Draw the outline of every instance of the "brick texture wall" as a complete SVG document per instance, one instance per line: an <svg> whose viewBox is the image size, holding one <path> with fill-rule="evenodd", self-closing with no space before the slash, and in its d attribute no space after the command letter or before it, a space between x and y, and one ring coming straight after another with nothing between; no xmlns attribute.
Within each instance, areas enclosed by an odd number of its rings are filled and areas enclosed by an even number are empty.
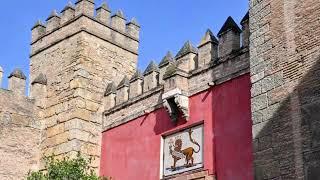
<svg viewBox="0 0 320 180"><path fill-rule="evenodd" d="M255 179L302 179L313 180L320 177L319 138L319 117L320 107L319 86L320 82L319 75L320 70L319 61L319 47L320 39L317 37L320 32L320 2L315 0L250 0L250 55L252 90L252 108L255 174Z"/></svg>

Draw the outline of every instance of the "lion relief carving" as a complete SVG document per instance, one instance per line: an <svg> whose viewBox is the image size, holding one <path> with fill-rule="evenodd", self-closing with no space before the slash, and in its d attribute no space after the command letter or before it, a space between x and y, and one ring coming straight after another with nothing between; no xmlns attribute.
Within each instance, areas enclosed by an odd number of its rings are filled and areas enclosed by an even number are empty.
<svg viewBox="0 0 320 180"><path fill-rule="evenodd" d="M177 138L174 142L173 141L169 147L169 152L173 159L173 163L171 167L172 172L173 171L176 171L177 167L176 166L178 161L183 160L184 158L185 162L184 167L187 168L194 166L194 153L199 153L201 149L201 148L198 142L195 141L192 137L192 133L193 133L192 129L189 129L188 133L190 142L195 145L199 148L196 150L192 147L188 147L184 149L182 149L183 145L183 142L181 138Z"/></svg>

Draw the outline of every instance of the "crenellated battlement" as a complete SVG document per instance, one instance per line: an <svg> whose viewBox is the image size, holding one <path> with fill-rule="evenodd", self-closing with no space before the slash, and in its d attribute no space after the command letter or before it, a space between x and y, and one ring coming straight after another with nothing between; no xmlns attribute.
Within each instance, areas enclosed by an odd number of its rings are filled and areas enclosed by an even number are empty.
<svg viewBox="0 0 320 180"><path fill-rule="evenodd" d="M27 79L21 70L14 70L9 77L9 91L2 91L13 101L17 98L23 98L33 103L28 107L36 112L29 112L41 125L42 137L39 149L41 158L54 154L60 157L72 155L76 152L81 152L86 155L98 159L90 165L97 168L99 163L101 145L100 136L102 131L114 127L160 108L166 108L173 122L177 120L177 114L175 108L179 108L186 121L189 117L188 101L190 96L240 76L247 73L249 69L248 41L249 33L248 22L245 17L241 22L242 31L230 16L216 37L209 29L203 34L197 47L187 40L177 53L167 52L158 64L152 60L144 71L137 69L140 25L134 17L128 22L125 13L120 10L113 13L105 2L96 8L93 0L77 0L75 4L69 2L61 11L53 10L44 23L38 20L32 29L32 36L30 60L29 91L30 95L26 97ZM3 71L0 67L0 86L3 76ZM240 40L243 35L242 47Z"/></svg>
<svg viewBox="0 0 320 180"><path fill-rule="evenodd" d="M26 83L27 78L23 72L19 69L13 70L8 76L8 89L4 89L1 85L1 83L5 69L3 70L0 66L0 127L1 131L0 140L1 144L0 153L2 155L1 159L4 163L0 165L2 169L10 168L9 174L13 175L1 174L0 179L24 179L28 171L38 169L39 155L38 147L41 140L41 123L39 120L39 109L36 105L38 101L27 96L26 95ZM15 158L21 160L18 167L15 163L11 164L10 161L16 162ZM24 153L27 152L28 156Z"/></svg>
<svg viewBox="0 0 320 180"><path fill-rule="evenodd" d="M36 99L35 104L41 111L41 120L45 129L44 141L41 145L41 152L44 156L54 154L62 156L76 151L80 151L84 154L99 159L100 153L99 136L101 131L103 104L114 106L111 101L105 101L103 98L105 88L110 81L115 81L116 87L111 87L111 93L116 92L117 97L126 97L129 79L134 74L136 70L138 54L140 26L135 18L130 21L126 20L125 13L120 10L112 12L108 4L104 3L97 7L94 0L77 0L74 5L70 2L60 11L53 10L43 24L40 20L32 29L32 36L30 60L30 94L31 98ZM85 138L89 131L85 127L78 129L78 133L69 133L76 128L74 124L69 124L75 121L79 121L82 123L92 122L94 127L89 132L94 136ZM72 149L68 148L70 143L77 143L80 145ZM92 162L92 167L98 167L99 161ZM118 104L128 100L117 98ZM126 75L127 79L123 79Z"/></svg>
<svg viewBox="0 0 320 180"><path fill-rule="evenodd" d="M26 82L27 78L23 72L19 69L15 69L9 74L8 79L8 92L11 92L18 96L25 96L26 90ZM3 79L4 71L0 65L0 90L2 87L2 83Z"/></svg>
<svg viewBox="0 0 320 180"><path fill-rule="evenodd" d="M152 111L157 108L165 106L170 109L169 100L167 99L178 95L175 101L184 103L184 107L188 97L216 85L217 85L249 72L248 38L249 31L247 23L246 16L241 22L242 26L242 31L231 17L228 18L219 32L217 37L208 29L202 37L198 46L196 48L189 40L185 43L175 56L170 52L166 54L158 65L153 61L150 62L143 74L138 69L132 77L125 76L119 84L112 82L106 88L104 99L104 106L106 118L104 124L105 129L111 128L128 121L133 118ZM184 116L188 118L188 112L186 109ZM242 47L240 40L242 34Z"/></svg>
<svg viewBox="0 0 320 180"><path fill-rule="evenodd" d="M29 97L26 93L27 88L28 90L27 82L27 78L23 71L19 69L14 69L10 74L8 77L8 87L7 92L12 92L15 96L24 97L35 100L37 104L37 100L44 99L46 96L47 77L43 73L39 74L36 78L31 81L30 86L30 93ZM3 74L4 72L0 65L0 90L2 87Z"/></svg>
<svg viewBox="0 0 320 180"><path fill-rule="evenodd" d="M90 159L90 166L101 175L112 176L111 179L285 179L317 179L320 175L319 146L320 148L319 127L320 98L319 93L319 69L318 63L320 55L319 21L315 21L320 15L320 1L249 0L250 10L239 23L229 16L217 33L205 28L197 44L187 41L183 43L177 52L163 52L163 58L151 61L144 70L137 68L138 63L140 26L137 20L121 10L113 9L106 3L97 5L95 0L71 0L63 8L47 12L47 18L36 21L31 30L30 71L28 75L18 69L8 72L0 67L0 179L25 179L29 171L45 171L44 161L49 155L59 159L76 157L80 153L85 158ZM3 88L3 78L8 82L8 89Z"/></svg>
<svg viewBox="0 0 320 180"><path fill-rule="evenodd" d="M31 52L31 57L42 51L63 40L81 32L86 32L111 43L117 46L138 55L138 50L140 26L135 18L130 21L127 20L124 14L121 10L116 11L113 15L108 5L105 2L95 9L95 4L93 0L79 0L73 5L70 1L59 13L55 10L53 10L44 23L38 20L32 29L32 38L31 43L32 47Z"/></svg>

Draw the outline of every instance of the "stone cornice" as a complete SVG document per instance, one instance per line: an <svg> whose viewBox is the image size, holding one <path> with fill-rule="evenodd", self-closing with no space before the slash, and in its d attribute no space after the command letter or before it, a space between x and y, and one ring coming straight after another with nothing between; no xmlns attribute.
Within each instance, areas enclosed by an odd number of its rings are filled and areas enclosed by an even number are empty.
<svg viewBox="0 0 320 180"><path fill-rule="evenodd" d="M87 29L81 29L71 34L66 36L63 38L53 42L50 44L39 49L33 53L29 56L31 58L36 55L47 49L48 49L53 46L65 40L66 39L70 38L82 32L85 32L100 39L108 42L118 47L131 53L135 55L137 55L139 54L129 49L124 47L121 45L111 41L105 38L99 36L92 32Z"/></svg>
<svg viewBox="0 0 320 180"><path fill-rule="evenodd" d="M60 26L54 29L50 32L47 33L36 40L37 41L31 42L30 46L34 44L43 38L47 36L48 36L54 32L59 30L66 26L69 26L67 25L71 24L76 21L82 17L85 17L90 19L97 23L98 23L108 28L109 28L114 31L119 33L120 34L121 34L137 42L139 42L139 40L131 36L126 33L120 31L114 28L109 25L98 20L93 17L87 16L89 15L81 14L77 16L64 24L63 24Z"/></svg>
<svg viewBox="0 0 320 180"><path fill-rule="evenodd" d="M132 50L114 41L113 41L111 37L109 38L103 37L95 32L95 31L90 29L86 27L80 27L79 29L75 31L64 36L62 36L58 38L54 41L49 44L39 48L39 49L35 50L35 52L31 52L30 57L32 57L37 54L44 50L49 48L81 32L86 32L98 38L108 42L136 55L138 55L138 53L136 50ZM69 21L62 25L57 28L56 28L42 36L33 42L31 42L31 46L34 46L38 44L36 43L42 42L46 38L53 35L54 33L58 32L62 29L67 27L78 21L78 20L82 18L86 18L104 27L108 28L113 32L118 33L125 37L134 42L139 43L139 40L131 36L124 32L122 32L112 27L111 26L101 22L94 18L83 14L82 14L78 16Z"/></svg>

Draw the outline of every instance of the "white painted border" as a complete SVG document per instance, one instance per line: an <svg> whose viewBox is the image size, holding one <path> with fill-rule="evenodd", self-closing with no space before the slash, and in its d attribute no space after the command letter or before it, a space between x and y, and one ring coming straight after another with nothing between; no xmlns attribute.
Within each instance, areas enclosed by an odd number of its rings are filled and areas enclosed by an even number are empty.
<svg viewBox="0 0 320 180"><path fill-rule="evenodd" d="M185 127L182 128L176 131L169 133L170 134L161 135L160 141L160 169L160 180L165 178L164 173L164 167L163 163L164 159L164 141L165 137L181 132L187 130L185 129L194 128L200 126L202 126L202 146L203 144L202 153L202 167L200 168L204 168L205 152L204 146L205 140L205 125L203 120L202 123L192 125ZM195 170L197 169L192 169ZM188 172L187 170L186 172Z"/></svg>
<svg viewBox="0 0 320 180"><path fill-rule="evenodd" d="M163 164L164 159L163 161L164 155L164 146L163 148L164 144L164 137L162 136L161 135L161 139L160 142L161 140L160 149L161 147L160 152L160 179L161 179L164 177L163 172L163 167L164 169Z"/></svg>

